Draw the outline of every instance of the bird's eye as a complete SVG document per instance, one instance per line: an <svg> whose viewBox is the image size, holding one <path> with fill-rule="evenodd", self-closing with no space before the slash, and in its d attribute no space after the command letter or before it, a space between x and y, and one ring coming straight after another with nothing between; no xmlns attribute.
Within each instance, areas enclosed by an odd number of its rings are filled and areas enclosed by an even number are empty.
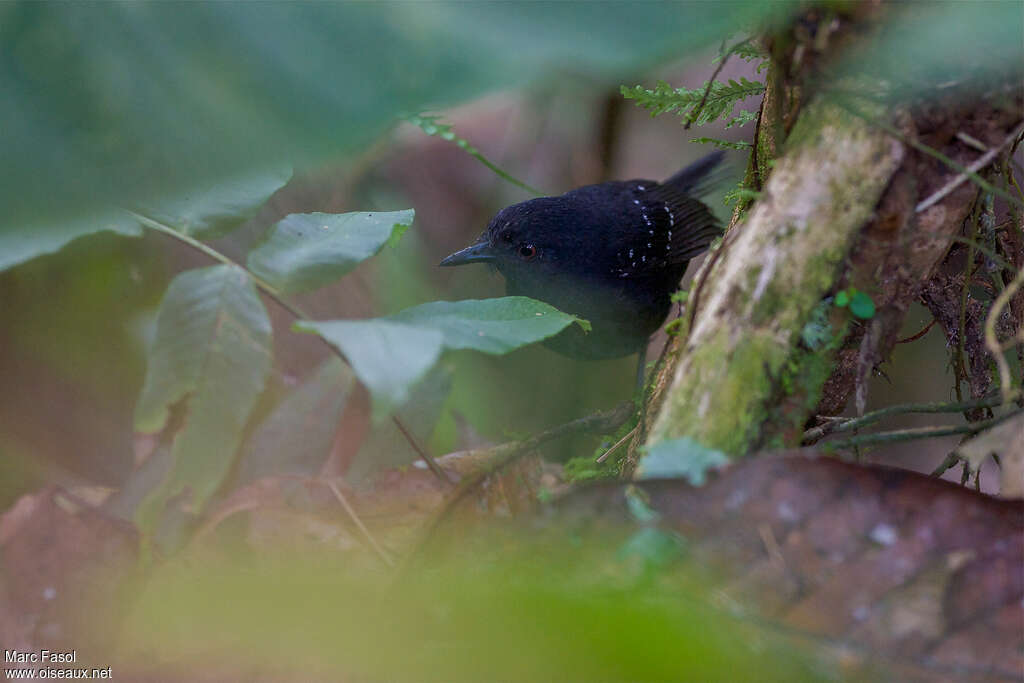
<svg viewBox="0 0 1024 683"><path fill-rule="evenodd" d="M537 255L538 251L536 247L532 244L521 244L518 250L521 257L526 260L531 260Z"/></svg>

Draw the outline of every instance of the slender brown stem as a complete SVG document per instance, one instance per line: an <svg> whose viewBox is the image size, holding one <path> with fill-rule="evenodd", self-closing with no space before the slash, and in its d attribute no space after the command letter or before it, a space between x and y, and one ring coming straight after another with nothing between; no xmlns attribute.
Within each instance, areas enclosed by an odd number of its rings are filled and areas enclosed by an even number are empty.
<svg viewBox="0 0 1024 683"><path fill-rule="evenodd" d="M1016 410L986 421L970 423L965 425L950 425L914 428L854 436L848 439L826 443L826 447L834 449L848 449L866 445L906 441L961 434L974 435L1019 414L1022 410Z"/></svg>
<svg viewBox="0 0 1024 683"><path fill-rule="evenodd" d="M394 561L369 531L346 498L334 482L329 480L324 480L324 482L334 495L353 522L363 535L371 547L388 567L394 567Z"/></svg>
<svg viewBox="0 0 1024 683"><path fill-rule="evenodd" d="M425 449L421 447L416 439L406 427L397 415L392 415L392 421L415 451L437 477L448 484L455 484L448 474Z"/></svg>
<svg viewBox="0 0 1024 683"><path fill-rule="evenodd" d="M976 408L1000 406L1004 402L998 394L977 399L961 402L938 402L903 404L890 406L871 412L859 417L832 421L806 431L803 435L801 443L806 444L813 443L825 436L832 433L851 431L869 425L889 416L913 413L957 413Z"/></svg>

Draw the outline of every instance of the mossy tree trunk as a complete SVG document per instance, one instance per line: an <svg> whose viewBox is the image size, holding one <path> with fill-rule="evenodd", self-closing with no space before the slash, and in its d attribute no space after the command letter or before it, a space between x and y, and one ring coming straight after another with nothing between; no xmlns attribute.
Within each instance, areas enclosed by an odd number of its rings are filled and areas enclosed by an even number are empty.
<svg viewBox="0 0 1024 683"><path fill-rule="evenodd" d="M964 167L977 160L981 154L958 141L960 131L994 149L1004 151L1019 131L1022 101L1019 89L996 88L991 98L953 94L920 108L893 109L850 93L855 87L809 90L793 75L794 66L775 48L745 185L762 192L748 210L738 209L721 246L706 259L691 289L679 336L673 341L646 405L645 418L626 463L627 472L641 454L637 446L685 436L736 457L764 448L798 446L807 420L817 413L837 414L854 394L861 412L870 371L888 357L910 304L919 298L979 198L979 187L968 180L926 208L920 203L959 176L959 170L937 160L934 150ZM859 320L847 309L831 305L827 297L851 285L872 297L875 314Z"/></svg>

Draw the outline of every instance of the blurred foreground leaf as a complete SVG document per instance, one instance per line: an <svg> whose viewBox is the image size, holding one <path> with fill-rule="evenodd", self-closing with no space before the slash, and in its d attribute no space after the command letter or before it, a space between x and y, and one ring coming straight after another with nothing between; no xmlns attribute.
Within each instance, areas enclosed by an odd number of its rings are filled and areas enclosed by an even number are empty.
<svg viewBox="0 0 1024 683"><path fill-rule="evenodd" d="M321 287L348 273L360 263L374 255L397 234L413 223L414 211L410 209L393 212L354 212L342 214L292 214L275 224L268 240L249 255L248 266L251 271L283 293L301 292Z"/></svg>
<svg viewBox="0 0 1024 683"><path fill-rule="evenodd" d="M681 438L663 441L650 448L646 455L641 459L636 475L638 479L671 478L683 477L696 487L705 484L707 470L729 464L729 457L719 450L709 448L688 437Z"/></svg>
<svg viewBox="0 0 1024 683"><path fill-rule="evenodd" d="M191 190L173 194L157 202L143 205L140 213L198 239L205 240L219 237L240 226L255 214L271 195L286 184L292 175L290 171L274 170L222 179L209 185L195 187Z"/></svg>
<svg viewBox="0 0 1024 683"><path fill-rule="evenodd" d="M264 386L271 367L271 328L267 313L247 273L237 267L224 265L187 271L177 276L168 288L158 314L156 336L149 352L145 383L136 408L136 430L154 434L167 426L171 410L184 401L183 426L174 438L171 474L140 509L140 519L159 512L164 501L187 490L191 493L190 506L198 511L221 483L234 458L246 420Z"/></svg>
<svg viewBox="0 0 1024 683"><path fill-rule="evenodd" d="M399 113L452 105L497 89L519 87L542 79L556 83L566 72L612 85L632 73L721 38L739 25L787 10L788 3L731 2L726 12L716 3L599 3L582 8L576 3L119 3L56 3L10 2L0 4L0 124L4 161L0 168L0 255L9 252L8 236L30 224L45 230L67 231L53 225L109 205L158 203L192 188L215 186L221 179L283 164L305 166L358 150L388 128ZM45 252L21 249L21 260Z"/></svg>
<svg viewBox="0 0 1024 683"><path fill-rule="evenodd" d="M628 574L633 558L616 559L615 544L581 558L579 549L526 543L519 553L490 561L470 553L420 576L408 575L400 582L367 573L359 576L328 558L290 556L287 562L253 567L250 560L234 568L202 563L163 571L150 582L124 630L134 652L137 671L155 670L164 676L187 678L198 668L217 679L229 679L254 668L272 679L308 680L469 681L778 681L825 680L825 672L815 672L806 657L778 637L708 606L695 582L687 589L679 575L664 579L674 587L623 581L615 566ZM480 548L486 558L499 552Z"/></svg>

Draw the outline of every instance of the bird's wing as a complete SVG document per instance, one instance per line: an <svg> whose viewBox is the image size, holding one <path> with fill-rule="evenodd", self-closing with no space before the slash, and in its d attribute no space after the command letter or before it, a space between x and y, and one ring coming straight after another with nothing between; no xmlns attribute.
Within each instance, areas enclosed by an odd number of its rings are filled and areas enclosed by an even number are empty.
<svg viewBox="0 0 1024 683"><path fill-rule="evenodd" d="M651 181L637 180L622 183L624 198L620 200L624 215L619 221L619 228L616 232L616 265L613 269L618 277L625 278L652 275L683 266L691 259L703 252L722 231L721 224L700 200L684 194L677 187L660 185Z"/></svg>

